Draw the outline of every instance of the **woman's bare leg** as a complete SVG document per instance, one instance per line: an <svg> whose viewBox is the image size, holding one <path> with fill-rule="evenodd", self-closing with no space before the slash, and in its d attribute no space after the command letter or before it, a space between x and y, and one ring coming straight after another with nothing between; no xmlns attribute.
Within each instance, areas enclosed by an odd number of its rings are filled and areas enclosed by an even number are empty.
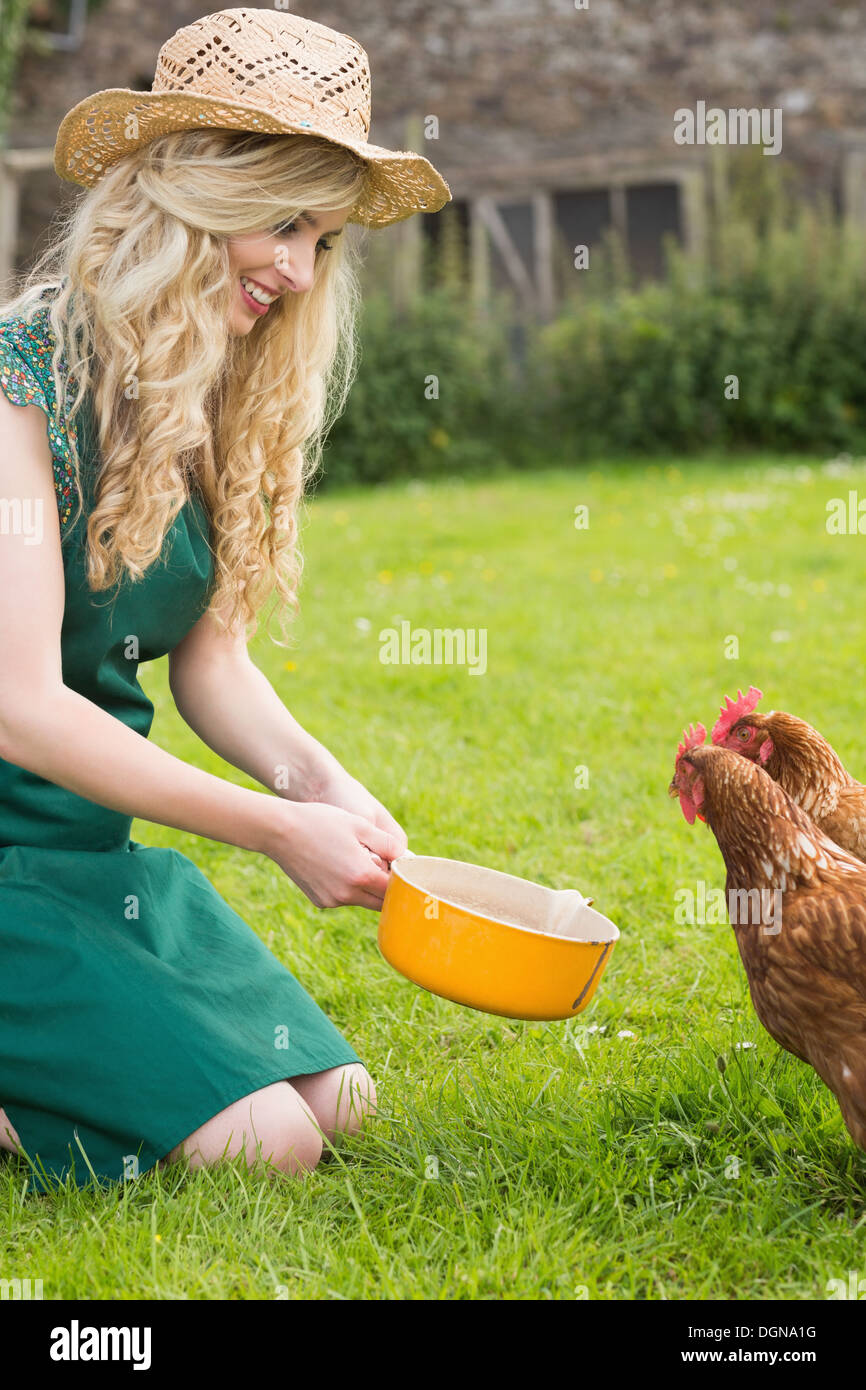
<svg viewBox="0 0 866 1390"><path fill-rule="evenodd" d="M338 1134L354 1135L362 1129L365 1119L376 1110L376 1092L371 1076L361 1064L351 1064L307 1075L301 1075L290 1078L291 1085L309 1105L328 1141L333 1143Z"/></svg>
<svg viewBox="0 0 866 1390"><path fill-rule="evenodd" d="M186 1155L192 1168L216 1163L225 1157L232 1158L243 1152L249 1167L254 1166L258 1158L267 1159L280 1170L291 1175L302 1174L315 1168L322 1155L322 1140L313 1111L288 1081L280 1081L265 1087L235 1102L206 1122L171 1151L162 1162L171 1163Z"/></svg>

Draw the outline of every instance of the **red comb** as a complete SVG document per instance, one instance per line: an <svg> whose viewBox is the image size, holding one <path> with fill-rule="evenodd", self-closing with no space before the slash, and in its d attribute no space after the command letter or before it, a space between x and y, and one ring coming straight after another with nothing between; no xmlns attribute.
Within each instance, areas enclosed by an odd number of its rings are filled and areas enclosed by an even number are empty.
<svg viewBox="0 0 866 1390"><path fill-rule="evenodd" d="M683 741L678 745L677 754L677 761L688 750L704 743L706 738L706 729L700 721L697 725L690 724L689 729L683 731Z"/></svg>
<svg viewBox="0 0 866 1390"><path fill-rule="evenodd" d="M738 689L736 702L727 696L712 732L712 741L715 745L723 740L739 718L752 712L762 697L762 691L751 685L747 694L743 695L742 691Z"/></svg>

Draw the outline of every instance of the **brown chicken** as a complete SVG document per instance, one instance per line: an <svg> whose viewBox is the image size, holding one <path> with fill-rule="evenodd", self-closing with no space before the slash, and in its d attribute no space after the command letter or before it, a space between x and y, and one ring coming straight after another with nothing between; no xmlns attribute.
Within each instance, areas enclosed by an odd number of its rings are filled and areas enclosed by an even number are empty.
<svg viewBox="0 0 866 1390"><path fill-rule="evenodd" d="M731 749L760 764L766 771L832 840L866 862L866 787L849 774L831 745L810 725L793 715L779 711L758 712L755 708L763 693L752 685L745 696L739 690L736 702L728 696L712 732L712 744Z"/></svg>
<svg viewBox="0 0 866 1390"><path fill-rule="evenodd" d="M689 730L679 748L670 794L678 796L687 822L704 819L715 836L726 865L726 900L755 1010L763 1026L782 1047L811 1065L837 1097L846 1126L855 1142L866 1150L866 865L828 838L760 765L724 747L704 744L706 733L702 725Z"/></svg>

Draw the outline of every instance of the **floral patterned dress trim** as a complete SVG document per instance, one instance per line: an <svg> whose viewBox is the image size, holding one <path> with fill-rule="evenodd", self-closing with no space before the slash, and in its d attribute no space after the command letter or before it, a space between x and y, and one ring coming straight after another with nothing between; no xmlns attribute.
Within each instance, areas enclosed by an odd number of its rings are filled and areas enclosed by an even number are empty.
<svg viewBox="0 0 866 1390"><path fill-rule="evenodd" d="M0 386L7 397L16 405L36 404L46 413L61 530L70 519L75 494L73 454L67 434L58 428L55 418L56 392L51 366L55 340L49 317L49 305L39 305L31 322L15 318L0 322ZM59 365L62 374L66 369L66 359L63 353Z"/></svg>

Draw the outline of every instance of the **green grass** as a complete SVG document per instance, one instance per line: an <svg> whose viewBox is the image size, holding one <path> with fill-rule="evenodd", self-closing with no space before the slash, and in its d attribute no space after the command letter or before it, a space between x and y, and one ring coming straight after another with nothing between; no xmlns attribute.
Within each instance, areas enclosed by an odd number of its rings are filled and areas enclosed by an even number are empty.
<svg viewBox="0 0 866 1390"><path fill-rule="evenodd" d="M1 1168L0 1275L43 1278L45 1298L622 1298L823 1299L827 1280L865 1272L866 1158L847 1137L834 1100L810 1069L780 1051L755 1020L730 927L676 924L676 889L724 882L720 856L707 829L687 826L666 792L682 722L713 719L723 693L757 683L771 706L793 710L822 728L855 774L866 774L862 623L866 538L827 535L825 502L856 487L866 497L866 469L839 476L823 464L756 459L559 472L338 494L314 502L306 534L307 566L297 644L286 652L258 638L255 655L290 708L402 821L414 850L470 860L559 887L579 886L623 932L591 1007L570 1022L531 1025L479 1014L423 993L393 972L376 949L376 915L356 908L321 914L265 859L138 822L135 838L184 850L336 1021L377 1080L382 1113L365 1136L346 1144L305 1183L259 1180L240 1170L152 1173L106 1197L69 1191L33 1198L14 1162ZM381 665L378 632L404 618L417 627L487 628L488 673L471 677L465 668ZM143 673L158 710L153 737L177 755L234 778L173 713L162 664ZM589 504L590 529L574 530L574 507ZM588 767L589 788L575 790L573 769ZM728 636L739 639L739 660L725 659Z"/></svg>

